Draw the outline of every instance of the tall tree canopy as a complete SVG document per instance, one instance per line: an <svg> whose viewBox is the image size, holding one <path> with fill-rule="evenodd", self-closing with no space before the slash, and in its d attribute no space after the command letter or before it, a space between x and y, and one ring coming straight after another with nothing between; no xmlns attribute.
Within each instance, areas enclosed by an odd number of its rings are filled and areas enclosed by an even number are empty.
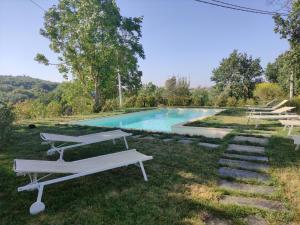
<svg viewBox="0 0 300 225"><path fill-rule="evenodd" d="M250 56L245 53L240 53L235 49L228 58L224 58L221 62L219 67L213 70L211 80L216 82L216 87L219 92L227 92L229 96L234 97L237 99L245 98L243 99L251 98L253 93L254 88L258 78L262 75L263 70L260 64L260 59L254 59Z"/></svg>
<svg viewBox="0 0 300 225"><path fill-rule="evenodd" d="M284 18L279 15L274 15L275 27L275 32L280 34L281 38L284 38L288 40L290 44L290 49L285 55L285 62L288 66L288 71L287 69L288 75L288 80L290 88L290 98L292 98L295 92L294 87L297 82L295 78L300 76L299 64L300 66L300 1L296 1L292 1L291 6L291 10L286 18Z"/></svg>
<svg viewBox="0 0 300 225"><path fill-rule="evenodd" d="M116 87L117 81L116 76L118 72L122 75L123 84L128 89L133 90L141 85L141 72L138 70L137 57L145 58L142 45L140 44L142 17L128 18L121 16L119 9L114 0L91 0L87 1L69 0L60 0L58 5L53 6L45 13L44 20L44 28L39 33L50 40L50 47L58 56L59 63L56 64L59 70L66 78L70 73L82 82L87 87L93 87L94 93L94 111L98 112L101 108L102 100L108 97L111 93L116 91ZM43 54L37 54L36 60L50 66L49 60Z"/></svg>

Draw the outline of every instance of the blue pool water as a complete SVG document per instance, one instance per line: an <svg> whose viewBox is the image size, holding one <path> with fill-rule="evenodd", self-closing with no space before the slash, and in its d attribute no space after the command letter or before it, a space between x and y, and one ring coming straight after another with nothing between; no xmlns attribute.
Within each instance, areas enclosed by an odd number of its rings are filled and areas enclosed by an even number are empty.
<svg viewBox="0 0 300 225"><path fill-rule="evenodd" d="M221 111L218 109L184 109L180 108L172 109L166 108L164 109L160 109L126 114L115 116L96 119L85 120L81 121L77 121L75 124L92 126L103 127L108 127L129 129L144 130L148 131L171 132L172 130L171 128L173 125L189 121L200 117L213 115Z"/></svg>

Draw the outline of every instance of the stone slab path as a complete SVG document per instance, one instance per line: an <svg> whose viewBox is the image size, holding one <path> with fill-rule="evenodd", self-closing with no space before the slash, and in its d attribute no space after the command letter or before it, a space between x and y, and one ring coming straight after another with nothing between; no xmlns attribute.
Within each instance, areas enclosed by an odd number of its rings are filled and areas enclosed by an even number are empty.
<svg viewBox="0 0 300 225"><path fill-rule="evenodd" d="M225 190L230 191L229 195L225 195L220 200L221 204L251 207L267 210L277 211L284 210L285 208L282 202L267 199L264 197L273 195L278 191L275 187L259 184L247 184L244 182L250 180L259 183L266 183L270 180L270 176L267 173L269 168L268 164L269 160L267 156L265 156L265 148L257 145L261 145L268 146L269 141L266 137L260 138L241 135L233 137L232 141L238 143L236 144L229 144L225 152L219 160L220 167L218 171L220 177L222 178L219 182L219 188ZM244 219L248 225L266 225L267 223L265 219L254 215L251 215ZM252 197L242 196L246 194L256 194L261 197ZM242 142L248 142L254 145L238 144ZM227 180L227 178L233 178L235 181ZM238 196L236 195L238 191Z"/></svg>
<svg viewBox="0 0 300 225"><path fill-rule="evenodd" d="M240 196L225 196L224 198L220 200L220 203L225 204L232 204L236 205L253 207L262 209L271 210L284 210L284 206L281 202L277 201L268 200L260 198L238 197Z"/></svg>
<svg viewBox="0 0 300 225"><path fill-rule="evenodd" d="M226 159L222 158L219 160L219 164L223 166L227 166L233 168L238 168L243 169L256 171L260 171L264 172L268 170L269 168L270 167L266 164L250 162L240 160Z"/></svg>
<svg viewBox="0 0 300 225"><path fill-rule="evenodd" d="M235 136L233 139L234 142L249 142L254 144L267 145L269 141L268 138L260 138L245 136Z"/></svg>
<svg viewBox="0 0 300 225"><path fill-rule="evenodd" d="M276 191L276 189L274 187L261 185L243 184L244 183L233 182L225 180L221 180L219 183L219 187L222 189L230 190L235 191L242 192L250 194L270 195L273 195Z"/></svg>
<svg viewBox="0 0 300 225"><path fill-rule="evenodd" d="M244 155L236 154L224 153L222 156L226 158L238 159L247 161L262 162L268 162L268 157L260 156L254 156Z"/></svg>
<svg viewBox="0 0 300 225"><path fill-rule="evenodd" d="M244 170L227 167L223 167L219 168L218 172L221 177L227 177L239 180L256 180L259 182L266 182L270 180L269 176L256 172Z"/></svg>
<svg viewBox="0 0 300 225"><path fill-rule="evenodd" d="M261 154L265 154L265 148L263 147L257 146L241 145L233 144L229 144L229 145L226 151L231 151L243 153L248 153Z"/></svg>
<svg viewBox="0 0 300 225"><path fill-rule="evenodd" d="M221 145L211 143L199 142L198 145L201 146L214 149L219 147Z"/></svg>

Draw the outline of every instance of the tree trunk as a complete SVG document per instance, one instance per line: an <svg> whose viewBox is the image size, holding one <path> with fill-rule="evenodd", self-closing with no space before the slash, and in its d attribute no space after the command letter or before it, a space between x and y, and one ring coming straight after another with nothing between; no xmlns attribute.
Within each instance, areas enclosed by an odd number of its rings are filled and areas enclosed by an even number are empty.
<svg viewBox="0 0 300 225"><path fill-rule="evenodd" d="M101 91L100 82L100 78L97 77L95 80L95 90L94 105L93 109L96 113L100 112L101 108L102 108L101 103Z"/></svg>
<svg viewBox="0 0 300 225"><path fill-rule="evenodd" d="M289 97L291 101L294 96L294 76L293 71L291 71L290 80L290 94Z"/></svg>

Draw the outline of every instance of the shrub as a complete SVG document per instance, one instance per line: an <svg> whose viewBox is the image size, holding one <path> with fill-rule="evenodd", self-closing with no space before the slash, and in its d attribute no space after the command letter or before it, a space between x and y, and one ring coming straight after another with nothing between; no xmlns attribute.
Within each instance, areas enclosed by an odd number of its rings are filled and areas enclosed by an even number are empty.
<svg viewBox="0 0 300 225"><path fill-rule="evenodd" d="M56 101L54 101L50 102L47 106L46 110L47 114L47 117L57 117L61 116L63 109L60 103Z"/></svg>
<svg viewBox="0 0 300 225"><path fill-rule="evenodd" d="M256 85L254 92L254 97L256 97L262 102L267 102L277 98L282 98L284 95L284 93L281 87L276 83L270 83L264 82L266 83L260 83Z"/></svg>
<svg viewBox="0 0 300 225"><path fill-rule="evenodd" d="M20 119L28 119L41 118L45 117L46 113L46 105L42 103L38 100L28 100L23 102L15 104L14 111L15 113L17 118Z"/></svg>
<svg viewBox="0 0 300 225"><path fill-rule="evenodd" d="M205 106L209 105L209 93L208 89L204 88L197 88L192 91L192 95L191 100L193 105L196 106Z"/></svg>
<svg viewBox="0 0 300 225"><path fill-rule="evenodd" d="M9 139L11 135L12 131L12 127L15 117L15 115L11 107L4 103L0 102L0 144L2 145L6 143Z"/></svg>
<svg viewBox="0 0 300 225"><path fill-rule="evenodd" d="M292 99L292 101L290 103L291 107L292 106L297 108L295 109L297 113L300 113L300 95Z"/></svg>
<svg viewBox="0 0 300 225"><path fill-rule="evenodd" d="M115 99L109 99L107 100L106 100L102 108L102 111L105 112L109 111L113 111L119 108L119 105L117 100Z"/></svg>
<svg viewBox="0 0 300 225"><path fill-rule="evenodd" d="M228 97L227 99L226 106L232 107L236 106L238 102L236 98L234 97Z"/></svg>
<svg viewBox="0 0 300 225"><path fill-rule="evenodd" d="M135 107L136 102L137 98L134 96L130 96L132 97L126 97L124 100L123 106L126 108L131 108Z"/></svg>

